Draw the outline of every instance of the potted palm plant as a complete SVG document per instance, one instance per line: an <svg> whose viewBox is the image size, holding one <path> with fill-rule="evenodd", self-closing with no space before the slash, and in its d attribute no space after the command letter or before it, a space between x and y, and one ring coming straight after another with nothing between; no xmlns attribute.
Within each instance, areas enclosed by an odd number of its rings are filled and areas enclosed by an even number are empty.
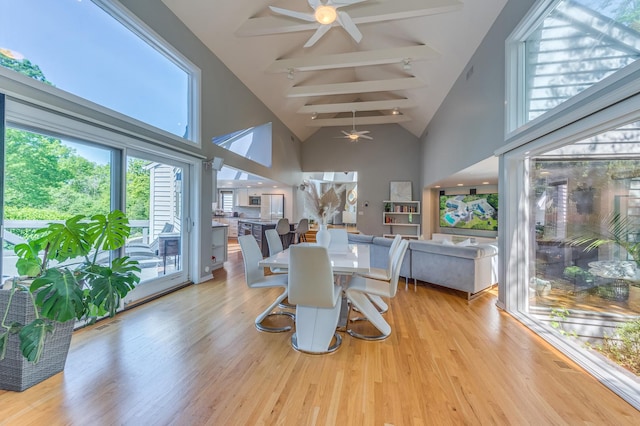
<svg viewBox="0 0 640 426"><path fill-rule="evenodd" d="M90 322L101 316L114 316L121 300L140 280L138 262L125 257L111 257L109 252L123 248L130 233L127 217L121 211L115 210L106 215L95 215L89 218L82 215L75 216L62 223L52 223L36 232L35 238L25 243L17 245L14 250L18 257L16 264L21 280L14 279L10 289L0 291L0 313L2 321L0 325L0 388L21 391L61 371L64 367L75 320L86 320Z"/></svg>

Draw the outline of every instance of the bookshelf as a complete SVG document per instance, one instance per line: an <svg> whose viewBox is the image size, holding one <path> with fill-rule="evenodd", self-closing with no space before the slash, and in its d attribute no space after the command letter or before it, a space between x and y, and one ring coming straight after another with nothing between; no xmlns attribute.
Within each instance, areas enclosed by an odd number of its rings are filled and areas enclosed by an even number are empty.
<svg viewBox="0 0 640 426"><path fill-rule="evenodd" d="M383 234L386 237L392 237L399 234L408 239L418 239L420 235L420 201L396 201L384 200L383 224L389 227L389 233Z"/></svg>

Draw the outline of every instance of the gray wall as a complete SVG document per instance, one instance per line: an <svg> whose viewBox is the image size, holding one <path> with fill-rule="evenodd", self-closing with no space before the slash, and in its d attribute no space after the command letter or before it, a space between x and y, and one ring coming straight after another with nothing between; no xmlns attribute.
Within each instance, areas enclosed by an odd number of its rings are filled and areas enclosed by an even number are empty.
<svg viewBox="0 0 640 426"><path fill-rule="evenodd" d="M477 50L461 74L428 126L422 138L422 180L425 187L439 180L447 177L493 155L494 150L503 145L505 137L504 131L505 85L505 41L536 0L509 0Z"/></svg>
<svg viewBox="0 0 640 426"><path fill-rule="evenodd" d="M390 181L412 181L413 200L421 200L420 175L419 139L398 125L384 125L357 126L357 130L369 130L373 140L364 140L354 143L339 137L343 128L337 127L322 128L302 144L302 167L305 172L326 171L358 171L358 181L357 226L360 231L367 234L378 235L389 232L388 226L383 225L383 201L389 199ZM364 206L368 201L368 207Z"/></svg>
<svg viewBox="0 0 640 426"><path fill-rule="evenodd" d="M426 188L438 181L492 156L494 151L505 143L505 41L535 2L535 0L509 0L475 53L461 74L428 126L421 140L421 172L422 186ZM426 215L438 214L434 209L430 209ZM426 221L431 221L430 217L425 217Z"/></svg>
<svg viewBox="0 0 640 426"><path fill-rule="evenodd" d="M296 185L301 181L300 142L269 109L232 74L228 69L160 0L121 0L122 4L137 16L183 55L201 69L201 130L202 148L191 150L205 156L209 159L215 156L224 158L227 165L289 185ZM271 168L263 167L211 144L211 138L238 130L262 124L273 122L273 163ZM203 170L201 194L193 194L201 200L200 220L203 225L210 223L212 196L214 192L212 170ZM202 240L199 252L201 259L201 269L210 264L211 239L209 226L203 226ZM202 270L197 273L201 276L209 275Z"/></svg>

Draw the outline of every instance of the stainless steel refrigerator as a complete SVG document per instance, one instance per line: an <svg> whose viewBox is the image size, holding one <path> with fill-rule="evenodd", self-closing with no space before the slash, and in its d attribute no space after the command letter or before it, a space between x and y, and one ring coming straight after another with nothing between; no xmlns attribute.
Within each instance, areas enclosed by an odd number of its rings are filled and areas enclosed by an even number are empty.
<svg viewBox="0 0 640 426"><path fill-rule="evenodd" d="M279 219L284 217L284 194L263 194L261 197L260 214L260 218L266 220L272 220Z"/></svg>

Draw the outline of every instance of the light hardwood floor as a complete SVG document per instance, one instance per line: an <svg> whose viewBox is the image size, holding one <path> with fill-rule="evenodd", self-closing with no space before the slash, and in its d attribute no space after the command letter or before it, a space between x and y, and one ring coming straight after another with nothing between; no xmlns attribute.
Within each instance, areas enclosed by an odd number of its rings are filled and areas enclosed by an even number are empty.
<svg viewBox="0 0 640 426"><path fill-rule="evenodd" d="M344 334L343 346L333 355L313 356L294 351L290 346L290 333L275 334L258 332L252 323L256 315L275 298L275 290L248 290L244 284L241 257L234 245L228 263L208 282L191 286L74 333L66 371L22 393L0 391L0 425L252 425L256 424L317 425L527 425L640 425L640 413L508 315L495 307L495 294L488 293L471 302L454 292L428 285L405 291L403 283L386 316L394 331L386 341L367 343Z"/></svg>

